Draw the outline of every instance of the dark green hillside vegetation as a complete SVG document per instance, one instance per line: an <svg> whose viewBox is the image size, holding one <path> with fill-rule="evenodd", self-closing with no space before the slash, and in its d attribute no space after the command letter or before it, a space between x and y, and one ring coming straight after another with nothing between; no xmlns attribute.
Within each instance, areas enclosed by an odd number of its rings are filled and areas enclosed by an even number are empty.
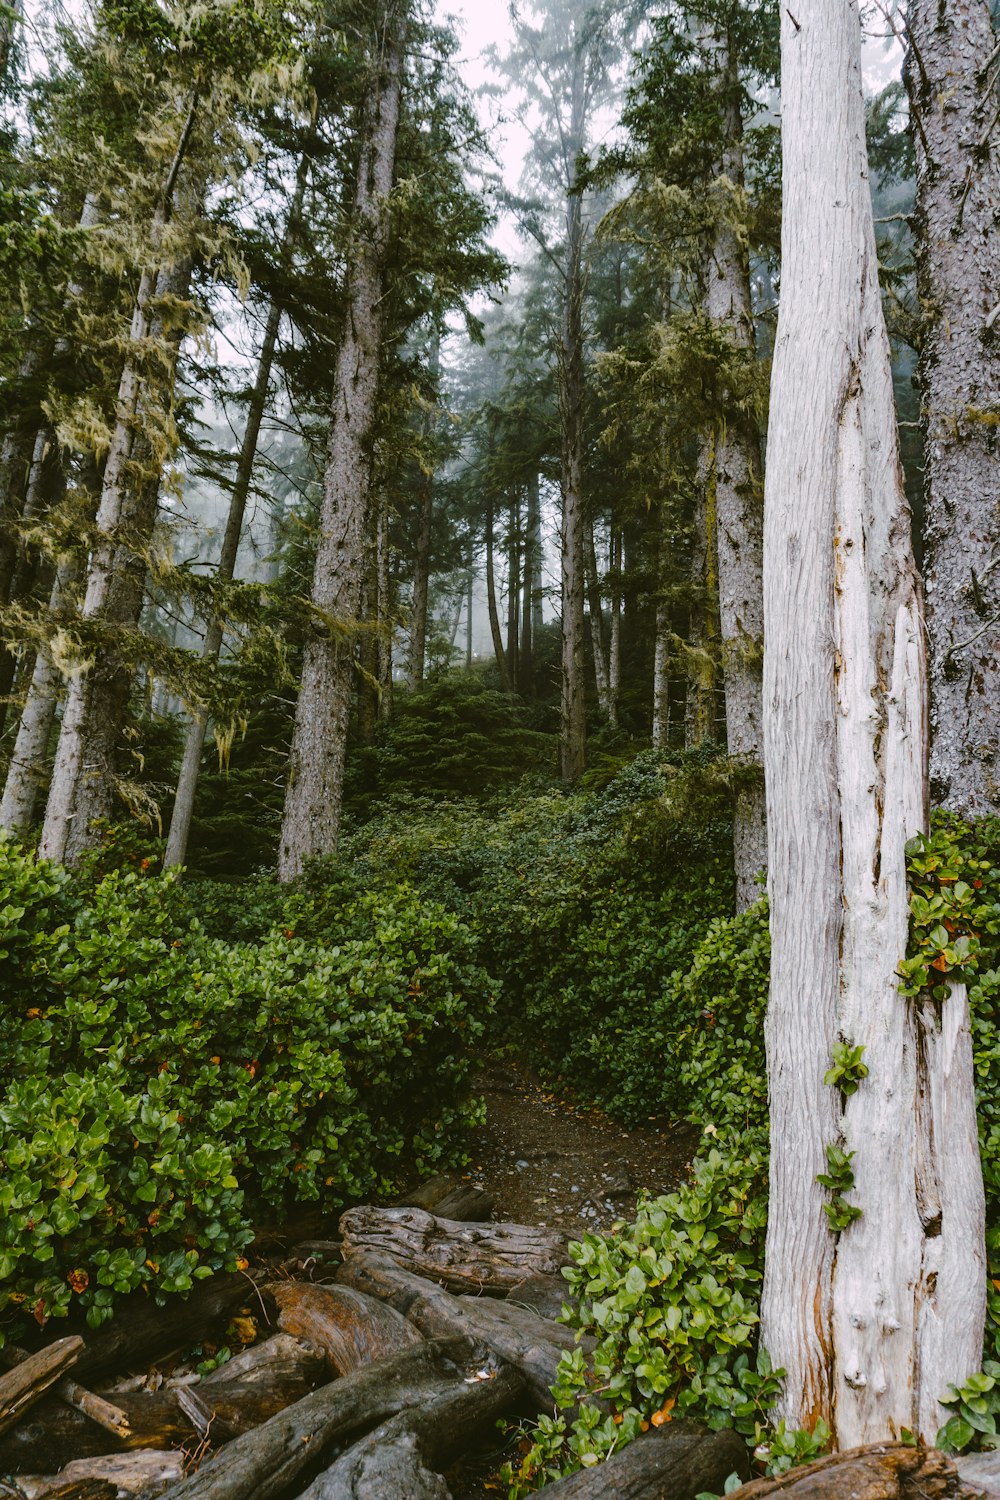
<svg viewBox="0 0 1000 1500"><path fill-rule="evenodd" d="M195 1279L232 1265L252 1237L251 1222L288 1213L296 1202L329 1209L385 1192L404 1172L430 1171L459 1162L478 1108L469 1091L469 1055L493 1003L493 984L475 962L471 935L453 915L406 889L325 901L320 921L307 894L293 892L247 942L209 936L176 879L117 869L92 881L34 861L6 842L0 845L5 1006L0 1031L0 1291L6 1331L16 1330L25 1308L42 1321L78 1303L94 1326L110 1315L117 1297L144 1285L157 1294L186 1291Z"/></svg>

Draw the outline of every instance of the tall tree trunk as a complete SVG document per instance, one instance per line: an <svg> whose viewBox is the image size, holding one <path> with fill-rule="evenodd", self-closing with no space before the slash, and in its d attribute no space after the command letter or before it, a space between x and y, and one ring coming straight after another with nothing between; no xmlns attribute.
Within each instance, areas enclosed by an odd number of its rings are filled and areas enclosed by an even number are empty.
<svg viewBox="0 0 1000 1500"><path fill-rule="evenodd" d="M366 543L359 601L359 619L361 627L357 643L358 688L357 693L357 741L360 746L374 746L378 722L379 683L378 678L379 662L378 649L379 615L378 564L375 537L370 537Z"/></svg>
<svg viewBox="0 0 1000 1500"><path fill-rule="evenodd" d="M426 470L421 473L418 501L418 524L414 565L413 598L409 658L409 685L412 691L418 689L423 680L425 663L434 495L432 471ZM436 388L440 369L440 329L435 329L429 354L428 367ZM423 424L425 441L433 442L435 423L433 412L427 412Z"/></svg>
<svg viewBox="0 0 1000 1500"><path fill-rule="evenodd" d="M538 476L536 472L530 478L528 488L528 510L527 527L530 549L530 564L531 630L533 649L537 649L543 626L543 581L542 576L543 554L540 496Z"/></svg>
<svg viewBox="0 0 1000 1500"><path fill-rule="evenodd" d="M520 523L520 508L516 490L512 495L508 515L508 594L506 627L507 631L506 658L513 688L520 689L519 677L520 641L519 635L520 613L520 547L519 543Z"/></svg>
<svg viewBox="0 0 1000 1500"><path fill-rule="evenodd" d="M652 731L652 745L655 750L665 750L669 747L670 727L670 670L673 663L673 630L672 611L669 593L671 555L666 530L666 506L661 502L660 526L657 548L657 585L654 636Z"/></svg>
<svg viewBox="0 0 1000 1500"><path fill-rule="evenodd" d="M492 494L488 493L486 503L485 531L486 553L486 583L488 614L494 652L504 692L514 691L504 647L496 594L494 550L494 518Z"/></svg>
<svg viewBox="0 0 1000 1500"><path fill-rule="evenodd" d="M393 656L394 614L391 584L391 559L388 504L385 500L379 507L377 519L376 556L378 598L378 611L377 664L379 689L378 716L380 722L385 722L391 717L393 680L392 676Z"/></svg>
<svg viewBox="0 0 1000 1500"><path fill-rule="evenodd" d="M12 59L17 41L17 29L23 18L23 0L9 0L0 14L0 91L9 84Z"/></svg>
<svg viewBox="0 0 1000 1500"><path fill-rule="evenodd" d="M1000 225L997 221L996 30L986 0L911 0L906 12L910 45L905 68L917 164L916 239L918 290L924 321L920 373L925 440L925 569L927 625L930 650L931 784L934 801L967 818L1000 810L1000 435L996 424L1000 401Z"/></svg>
<svg viewBox="0 0 1000 1500"><path fill-rule="evenodd" d="M301 873L308 858L334 853L339 834L354 660L354 624L357 619L366 534L369 524L372 453L379 382L386 252L389 232L388 203L394 181L406 15L404 0L387 0L379 15L379 35L384 38L375 80L366 99L355 201L355 227L345 292L346 311L336 365L328 457L312 594L314 620L306 646L293 734L278 863L279 878L286 882Z"/></svg>
<svg viewBox="0 0 1000 1500"><path fill-rule="evenodd" d="M685 734L686 748L694 748L716 737L716 657L718 633L718 594L715 531L715 433L701 439L697 472L697 495L691 535L691 602L688 632L689 655Z"/></svg>
<svg viewBox="0 0 1000 1500"><path fill-rule="evenodd" d="M470 565L468 570L466 592L466 670L471 671L473 664L473 605L474 583L474 567L470 558Z"/></svg>
<svg viewBox="0 0 1000 1500"><path fill-rule="evenodd" d="M593 529L593 522L586 525L585 548L587 591L596 686L599 706L603 717L609 724L614 722L610 691L608 653L599 575Z"/></svg>
<svg viewBox="0 0 1000 1500"><path fill-rule="evenodd" d="M923 626L897 442L888 345L881 308L866 156L857 5L815 0L812 6L782 13L783 228L781 306L773 372L765 511L765 724L772 946L771 990L765 1031L771 1114L770 1192L761 1337L773 1361L788 1371L778 1413L793 1428L826 1418L840 1447L884 1440L907 1428L932 1442L943 1415L938 1397L980 1366L984 1310L983 1192L977 1144L967 1003L960 987L937 1009L902 999L897 971L908 941L905 841L923 827L925 812L925 687ZM838 1232L824 1214L828 1145L854 1154L850 1200L863 1214ZM868 1074L849 1098L822 1082L838 1040L863 1047Z"/></svg>
<svg viewBox="0 0 1000 1500"><path fill-rule="evenodd" d="M65 490L65 475L54 432L46 425L41 428L36 436L24 499L21 521L23 527L40 519ZM23 543L18 547L5 602L9 603L26 598L42 585L52 583L52 571L43 567L39 578L40 561L37 547L26 547ZM19 657L17 646L12 641L0 647L0 734L5 730Z"/></svg>
<svg viewBox="0 0 1000 1500"><path fill-rule="evenodd" d="M728 754L741 763L743 779L736 794L733 832L737 909L742 911L760 896L756 876L766 867L767 845L763 770L762 691L763 631L763 522L760 442L754 415L733 410L717 426L714 436L714 487L720 630L724 678ZM743 124L740 107L740 86L730 39L723 34L708 38L705 51L719 81L724 143L720 162L721 180L713 187L718 206L714 236L706 268L705 311L739 350L752 351L755 345L748 254L733 219L732 194L743 190Z"/></svg>
<svg viewBox="0 0 1000 1500"><path fill-rule="evenodd" d="M159 479L136 480L134 471L147 445L143 427L153 397L144 369L148 341L158 330L157 299L175 291L178 276L186 285L191 263L165 269L154 263L172 209L178 181L197 116L198 98L195 93L154 213L151 229L151 263L142 272L134 306L127 353L118 390L115 422L105 464L81 618L84 627L127 624L132 610L141 608L141 579L137 602L134 584L138 561L153 528ZM104 753L111 748L115 719L122 710L122 662L117 652L108 649L97 667L83 662L72 675L62 721L39 850L46 859L73 861L93 842L90 812L106 816L113 803L113 770ZM172 369L163 382L172 386Z"/></svg>
<svg viewBox="0 0 1000 1500"><path fill-rule="evenodd" d="M260 430L267 404L270 381L282 312L278 301L270 301L259 353L256 375L248 406L216 575L217 582L230 583L234 577L259 440ZM185 862L199 774L209 718L208 705L195 709L186 736L164 858L164 868L180 866ZM289 253L300 223L309 170L309 157L304 153L298 165L295 191L288 214L284 253ZM218 662L222 650L225 622L222 614L215 612L209 619L201 654L204 661Z"/></svg>
<svg viewBox="0 0 1000 1500"><path fill-rule="evenodd" d="M517 673L519 688L523 695L533 698L535 694L533 647L533 596L535 581L534 547L533 542L532 489L529 485L523 536L521 594L521 611L518 666ZM537 476L535 486L535 504L537 508Z"/></svg>
<svg viewBox="0 0 1000 1500"><path fill-rule="evenodd" d="M622 605L621 584L622 532L612 524L609 545L609 583L611 590L609 650L609 691L612 727L617 727L621 692Z"/></svg>

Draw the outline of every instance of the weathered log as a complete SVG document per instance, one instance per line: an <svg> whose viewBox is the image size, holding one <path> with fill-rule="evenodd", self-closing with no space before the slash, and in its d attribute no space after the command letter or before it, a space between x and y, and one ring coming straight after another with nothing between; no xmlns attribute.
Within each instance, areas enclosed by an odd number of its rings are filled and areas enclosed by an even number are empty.
<svg viewBox="0 0 1000 1500"><path fill-rule="evenodd" d="M69 1377L64 1377L53 1386L53 1394L68 1405L72 1406L117 1437L127 1436L127 1420L122 1410L101 1397L79 1385ZM29 1353L15 1345L6 1344L0 1352L0 1362L9 1368L22 1363L31 1357Z"/></svg>
<svg viewBox="0 0 1000 1500"><path fill-rule="evenodd" d="M977 1495L991 1497L1000 1496L1000 1451L993 1450L985 1453L962 1455L954 1459L955 1467L966 1486Z"/></svg>
<svg viewBox="0 0 1000 1500"><path fill-rule="evenodd" d="M119 1393L116 1398L127 1418L129 1434L119 1441L89 1421L82 1413L49 1398L0 1439L0 1470L31 1472L77 1458L148 1447L167 1448L203 1437L202 1424L184 1409L192 1388L164 1385L155 1391ZM209 1412L210 1430L226 1437L251 1430L302 1397L311 1383L296 1379L270 1383L202 1382L196 1387L198 1404Z"/></svg>
<svg viewBox="0 0 1000 1500"><path fill-rule="evenodd" d="M146 1296L137 1296L122 1303L113 1319L95 1334L89 1337L75 1369L75 1376L93 1383L94 1377L109 1372L117 1373L134 1364L148 1365L199 1340L214 1323L229 1315L241 1303L255 1296L255 1283L248 1274L236 1273L229 1275L217 1275L199 1283L186 1299L173 1295L165 1306L159 1307Z"/></svg>
<svg viewBox="0 0 1000 1500"><path fill-rule="evenodd" d="M782 1496L789 1500L941 1500L968 1495L954 1464L948 1456L936 1450L900 1444L883 1444L843 1450L777 1476L757 1480L733 1492L741 1500L756 1500L760 1497Z"/></svg>
<svg viewBox="0 0 1000 1500"><path fill-rule="evenodd" d="M308 1340L324 1352L331 1373L342 1376L362 1365L387 1357L419 1342L421 1337L410 1323L391 1307L356 1290L343 1286L326 1286L300 1282L271 1283L261 1291L273 1300L279 1310L278 1325L285 1332Z"/></svg>
<svg viewBox="0 0 1000 1500"><path fill-rule="evenodd" d="M396 1198L395 1207L415 1207L440 1217L455 1221L467 1222L471 1221L484 1222L490 1219L494 1206L494 1198L484 1190L444 1174L434 1178Z"/></svg>
<svg viewBox="0 0 1000 1500"><path fill-rule="evenodd" d="M84 1347L83 1340L75 1335L58 1341L29 1356L0 1377L0 1433L5 1432L16 1424L24 1413L65 1375L66 1370L78 1362Z"/></svg>
<svg viewBox="0 0 1000 1500"><path fill-rule="evenodd" d="M507 1300L531 1309L541 1317L553 1320L558 1318L564 1305L574 1306L576 1299L571 1295L568 1284L562 1276L537 1275L528 1278L510 1290Z"/></svg>
<svg viewBox="0 0 1000 1500"><path fill-rule="evenodd" d="M66 1483L58 1483L46 1492L50 1500L117 1500L118 1492L117 1486L106 1480L88 1478Z"/></svg>
<svg viewBox="0 0 1000 1500"><path fill-rule="evenodd" d="M472 1380L457 1379L453 1388L425 1404L401 1413L356 1443L305 1491L299 1500L374 1500L378 1497L403 1497L407 1500L449 1500L449 1491L440 1472L476 1441L482 1431L515 1405L524 1388L520 1376L510 1367L493 1365L481 1368Z"/></svg>
<svg viewBox="0 0 1000 1500"><path fill-rule="evenodd" d="M574 1332L515 1304L488 1298L458 1297L395 1263L390 1257L356 1253L337 1272L337 1281L389 1303L428 1338L462 1335L479 1340L499 1359L519 1370L537 1410L552 1408L551 1388L562 1353L577 1346ZM580 1341L585 1350L593 1347L593 1339Z"/></svg>
<svg viewBox="0 0 1000 1500"><path fill-rule="evenodd" d="M451 1290L505 1294L531 1274L555 1274L567 1260L566 1239L554 1231L511 1223L484 1223L468 1224L442 1219L416 1208L383 1209L365 1206L347 1211L339 1220L345 1260L361 1251L386 1254L418 1274L437 1281Z"/></svg>
<svg viewBox="0 0 1000 1500"><path fill-rule="evenodd" d="M693 1432L679 1423L675 1431L670 1424L651 1430L611 1456L604 1464L580 1471L545 1487L545 1493L561 1500L626 1500L693 1500L701 1492L721 1494L727 1477L734 1472L743 1477L749 1473L748 1453L744 1440L731 1430L708 1433Z"/></svg>
<svg viewBox="0 0 1000 1500"><path fill-rule="evenodd" d="M182 1478L185 1456L181 1451L142 1450L131 1453L100 1456L71 1462L56 1475L18 1476L17 1485L25 1500L49 1500L66 1485L81 1485L85 1482L107 1484L112 1497L122 1493L142 1495L143 1500L159 1494L167 1485Z"/></svg>
<svg viewBox="0 0 1000 1500"><path fill-rule="evenodd" d="M241 1384L286 1385L292 1390L301 1385L303 1393L324 1379L325 1355L322 1348L308 1339L283 1331L246 1348L203 1378L201 1385L217 1385L237 1382Z"/></svg>
<svg viewBox="0 0 1000 1500"><path fill-rule="evenodd" d="M467 1340L425 1342L359 1370L316 1391L254 1430L234 1440L189 1476L167 1491L165 1500L272 1500L288 1490L308 1466L313 1468L327 1446L335 1440L363 1434L407 1408L423 1405L453 1388L457 1372L463 1380L476 1373L485 1355Z"/></svg>

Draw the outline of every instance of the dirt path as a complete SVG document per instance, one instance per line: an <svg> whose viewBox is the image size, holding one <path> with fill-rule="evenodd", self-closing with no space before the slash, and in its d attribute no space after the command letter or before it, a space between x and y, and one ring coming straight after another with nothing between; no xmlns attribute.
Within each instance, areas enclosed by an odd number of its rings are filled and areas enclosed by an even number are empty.
<svg viewBox="0 0 1000 1500"><path fill-rule="evenodd" d="M494 1218L559 1228L572 1239L587 1231L606 1231L614 1221L632 1217L638 1192L666 1193L682 1181L698 1140L698 1131L661 1119L627 1131L596 1110L579 1105L546 1089L524 1065L489 1060L484 1065L480 1087L486 1101L487 1121L473 1148L471 1179L495 1197Z"/></svg>

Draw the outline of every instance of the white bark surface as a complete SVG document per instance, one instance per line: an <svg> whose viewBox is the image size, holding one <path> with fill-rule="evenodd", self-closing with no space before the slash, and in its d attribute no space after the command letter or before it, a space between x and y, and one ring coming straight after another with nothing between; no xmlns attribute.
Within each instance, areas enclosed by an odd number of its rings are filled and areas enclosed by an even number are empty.
<svg viewBox="0 0 1000 1500"><path fill-rule="evenodd" d="M784 178L781 309L774 364L765 511L765 729L773 957L766 1032L773 1160L761 1334L774 1362L789 1371L780 1413L795 1428L826 1418L840 1447L882 1440L909 1428L932 1442L937 1428L937 1397L981 1359L983 1263L982 1188L964 1049L965 998L954 994L921 1036L914 1007L899 995L897 969L908 940L904 842L924 825L926 696L920 597L898 457L887 339L879 299L860 81L860 29L856 3L819 0L781 17ZM825 1146L834 1142L854 1152L855 1188L847 1195L863 1215L838 1235L827 1224L817 1174L826 1170ZM822 1080L838 1039L864 1045L869 1076L846 1102Z"/></svg>
<svg viewBox="0 0 1000 1500"><path fill-rule="evenodd" d="M1000 810L1000 426L1000 242L995 29L986 0L910 0L906 14L911 45L906 70L917 167L916 238L919 301L925 324L920 364L925 445L925 575L931 694L931 776L934 801L967 818Z"/></svg>

